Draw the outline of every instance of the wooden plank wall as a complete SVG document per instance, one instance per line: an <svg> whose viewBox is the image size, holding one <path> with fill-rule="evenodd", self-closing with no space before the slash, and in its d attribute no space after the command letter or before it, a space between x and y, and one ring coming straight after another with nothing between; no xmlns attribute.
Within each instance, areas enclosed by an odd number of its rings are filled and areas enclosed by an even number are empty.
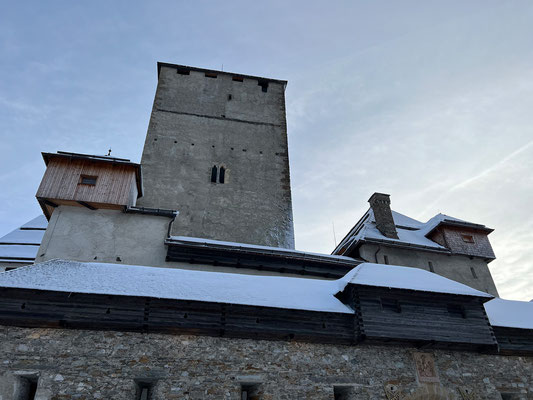
<svg viewBox="0 0 533 400"><path fill-rule="evenodd" d="M480 299L469 296L461 296L364 286L357 286L354 292L356 307L360 310L361 320L361 334L368 338L384 340L389 339L426 342L466 343L475 346L496 346L496 340ZM449 313L448 305L463 307L465 318L460 315ZM382 299L397 301L398 308L383 306Z"/></svg>
<svg viewBox="0 0 533 400"><path fill-rule="evenodd" d="M493 327L494 332L498 341L500 349L500 353L505 354L514 354L516 353L528 355L533 355L533 330L501 327Z"/></svg>
<svg viewBox="0 0 533 400"><path fill-rule="evenodd" d="M135 171L134 167L128 165L101 163L88 160L71 159L58 159L50 160L36 195L36 197L53 200L54 199L81 201L89 203L98 203L124 205L130 204L131 185L136 185ZM98 176L95 186L79 184L81 175Z"/></svg>
<svg viewBox="0 0 533 400"><path fill-rule="evenodd" d="M114 330L188 334L279 340L292 340L310 342L349 344L354 342L353 325L353 314L328 313L215 303L120 296L98 295L11 289L0 289L0 320L2 324L29 327L56 327L101 330Z"/></svg>
<svg viewBox="0 0 533 400"><path fill-rule="evenodd" d="M215 303L122 296L99 295L0 288L0 324L17 326L148 332L174 334L186 334L274 340L293 340L297 341L354 345L363 340L370 343L440 347L453 349L497 352L496 340L483 312L478 311L479 299L459 300L465 305L466 319L447 315L446 304L450 302L450 296L434 294L412 295L387 289L356 287L349 285L343 300L351 298L352 306L361 309L361 313L351 314L328 313ZM517 355L533 355L533 330L503 328L495 327L494 331L498 340L502 354ZM376 307L376 299L382 296L399 298L402 309L401 313L392 313Z"/></svg>

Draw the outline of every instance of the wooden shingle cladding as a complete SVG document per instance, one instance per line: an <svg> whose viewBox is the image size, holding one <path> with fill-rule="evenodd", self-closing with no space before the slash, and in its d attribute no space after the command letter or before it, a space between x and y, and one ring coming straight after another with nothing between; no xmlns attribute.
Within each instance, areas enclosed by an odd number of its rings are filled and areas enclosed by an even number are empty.
<svg viewBox="0 0 533 400"><path fill-rule="evenodd" d="M488 299L469 296L377 287L361 285L348 285L349 292L345 289L343 296L350 298L353 303L359 319L359 325L361 340L376 342L402 341L419 343L423 345L437 347L456 347L469 348L477 350L495 348L497 343L482 303Z"/></svg>
<svg viewBox="0 0 533 400"><path fill-rule="evenodd" d="M488 237L488 234L493 231L487 227L478 228L467 225L460 225L442 224L427 235L428 238L445 247L451 250L452 254L461 254L476 257L480 257L486 259L488 263L496 258Z"/></svg>
<svg viewBox="0 0 533 400"><path fill-rule="evenodd" d="M49 219L54 207L60 205L83 206L90 208L122 209L123 207L135 205L137 197L142 194L142 187L140 165L120 159L81 155L70 153L42 153L47 167L36 196L45 214Z"/></svg>

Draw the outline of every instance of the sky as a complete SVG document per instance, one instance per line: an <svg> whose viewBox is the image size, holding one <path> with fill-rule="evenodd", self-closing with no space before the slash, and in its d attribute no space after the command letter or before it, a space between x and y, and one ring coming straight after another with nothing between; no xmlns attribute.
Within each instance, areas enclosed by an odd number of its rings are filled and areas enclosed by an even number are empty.
<svg viewBox="0 0 533 400"><path fill-rule="evenodd" d="M533 1L379 1L188 1L47 1L3 2L0 18L0 209L0 236L41 213L34 196L45 168L39 152L59 150L95 154L111 153L139 163L157 82L156 63L160 61L288 80L286 99L292 191L297 249L329 253L366 210L371 193L378 191L391 194L392 209L423 221L440 212L496 229L489 237L497 257L489 266L502 298L533 300L533 22Z"/></svg>

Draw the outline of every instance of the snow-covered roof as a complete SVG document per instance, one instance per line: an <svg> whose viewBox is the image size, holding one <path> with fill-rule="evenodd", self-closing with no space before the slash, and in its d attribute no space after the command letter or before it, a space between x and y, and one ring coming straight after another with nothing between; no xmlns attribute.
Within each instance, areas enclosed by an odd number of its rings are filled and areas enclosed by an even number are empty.
<svg viewBox="0 0 533 400"><path fill-rule="evenodd" d="M35 258L46 229L48 223L44 215L40 215L26 223L20 227L0 238L0 262L32 262Z"/></svg>
<svg viewBox="0 0 533 400"><path fill-rule="evenodd" d="M354 313L351 309L336 298L335 294L342 291L350 283L354 284L486 297L492 296L429 272L414 268L365 263L356 267L339 280L328 280L273 276L252 275L127 265L99 263L85 263L74 261L52 260L45 262L20 268L11 271L0 273L0 287L81 293L134 296L210 302L338 313Z"/></svg>
<svg viewBox="0 0 533 400"><path fill-rule="evenodd" d="M465 295L490 298L495 297L460 283L421 269L410 267L369 263L363 263L356 267L341 279L348 283L371 286L413 290L460 295Z"/></svg>
<svg viewBox="0 0 533 400"><path fill-rule="evenodd" d="M338 300L334 295L341 290L344 282L301 278L251 275L138 266L115 264L93 263L83 263L74 261L53 260L20 268L6 272L0 273L0 287L4 287L82 293L105 294L162 298L235 304L338 313L354 313L351 309Z"/></svg>
<svg viewBox="0 0 533 400"><path fill-rule="evenodd" d="M449 251L446 247L442 246L425 236L428 234L440 224L445 222L483 228L488 229L482 225L475 224L440 213L430 219L425 223L414 219L393 210L391 210L398 236L398 239L386 237L377 228L373 210L370 208L356 225L337 247L334 252L342 248L348 248L360 241L383 241L405 246L417 246L445 252Z"/></svg>
<svg viewBox="0 0 533 400"><path fill-rule="evenodd" d="M292 249L264 246L258 245L224 241L201 238L182 236L172 236L166 241L169 243L196 244L194 245L208 245L236 249L242 249L262 251L274 253L283 253L287 255L292 254L302 256L310 256L323 257L329 259L353 263L357 262L354 258L345 256L308 252Z"/></svg>
<svg viewBox="0 0 533 400"><path fill-rule="evenodd" d="M494 326L525 329L533 329L533 303L531 302L507 300L496 298L484 304L490 323Z"/></svg>

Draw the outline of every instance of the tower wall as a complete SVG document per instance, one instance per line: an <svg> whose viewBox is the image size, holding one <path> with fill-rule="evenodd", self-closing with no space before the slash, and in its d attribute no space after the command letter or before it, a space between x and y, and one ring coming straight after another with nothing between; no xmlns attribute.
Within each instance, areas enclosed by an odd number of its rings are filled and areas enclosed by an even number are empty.
<svg viewBox="0 0 533 400"><path fill-rule="evenodd" d="M143 167L144 195L138 202L139 206L177 209L180 213L173 226L172 234L288 248L294 248L294 242L284 92L286 82L252 77L244 77L227 73L160 64L158 85L141 162ZM220 183L220 167L225 168L224 183ZM216 167L216 183L212 181L214 167Z"/></svg>

